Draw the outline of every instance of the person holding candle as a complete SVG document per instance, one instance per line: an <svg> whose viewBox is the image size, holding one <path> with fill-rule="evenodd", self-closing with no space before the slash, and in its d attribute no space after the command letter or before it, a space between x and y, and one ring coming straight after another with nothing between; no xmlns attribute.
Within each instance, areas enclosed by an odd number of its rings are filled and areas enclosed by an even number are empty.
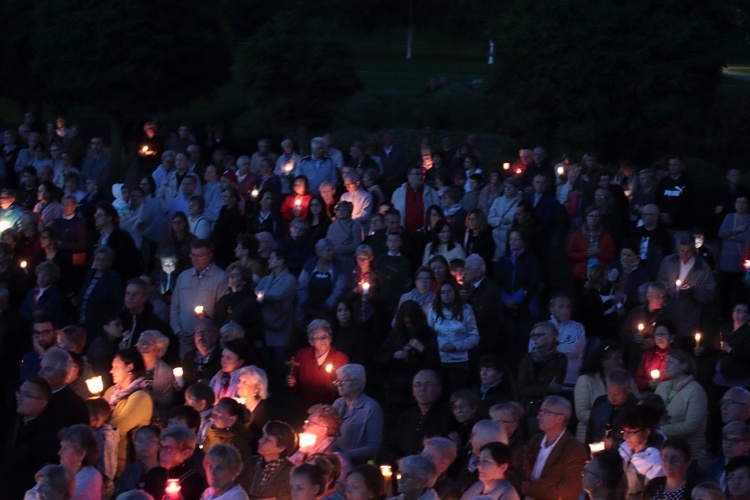
<svg viewBox="0 0 750 500"><path fill-rule="evenodd" d="M250 233L255 234L259 232L266 231L277 236L283 233L284 229L278 213L274 209L274 195L269 189L261 189L258 194L254 211L247 217L247 228Z"/></svg>
<svg viewBox="0 0 750 500"><path fill-rule="evenodd" d="M347 355L332 347L332 330L327 320L315 319L307 326L307 336L310 347L299 350L295 356L298 366L286 377L286 383L290 390L298 393L299 397L298 403L300 411L305 411L312 406L319 403L331 404L336 400L336 394L333 386L337 369L349 363L349 359ZM330 364L331 372L326 371Z"/></svg>
<svg viewBox="0 0 750 500"><path fill-rule="evenodd" d="M619 420L623 441L619 446L618 451L624 462L624 468L627 481L627 488L626 499L631 500L641 499L647 483L655 477L663 476L661 458L657 443L660 438L653 432L656 424L654 412L646 406L638 406L625 412Z"/></svg>
<svg viewBox="0 0 750 500"><path fill-rule="evenodd" d="M129 432L136 427L150 424L153 412L153 403L150 395L144 389L144 380L145 366L142 355L133 347L119 351L112 362L112 367L110 371L114 384L105 392L104 397L108 402L113 411L109 422L118 430L120 437L118 444L118 475L123 471L126 462L128 438L127 437Z"/></svg>
<svg viewBox="0 0 750 500"><path fill-rule="evenodd" d="M638 389L643 392L653 391L661 381L661 374L664 374L666 359L672 346L673 340L676 334L676 328L675 324L668 320L660 320L653 324L654 346L650 349L644 350L634 378ZM654 370L658 371L660 376L653 377Z"/></svg>
<svg viewBox="0 0 750 500"><path fill-rule="evenodd" d="M258 455L253 456L246 460L237 482L248 494L250 498L258 499L263 498L289 498L290 494L289 480L294 464L287 459L296 446L296 435L292 427L284 422L273 420L265 424L258 446Z"/></svg>
<svg viewBox="0 0 750 500"><path fill-rule="evenodd" d="M169 409L173 406L175 379L172 369L162 358L166 352L170 341L167 337L157 330L147 330L140 335L136 346L143 359L145 368L144 377L146 390L150 393L154 403L155 421L165 423Z"/></svg>
<svg viewBox="0 0 750 500"><path fill-rule="evenodd" d="M723 334L720 346L722 352L713 379L714 384L723 387L750 387L750 376L747 369L747 362L750 357L750 304L742 300L734 306L732 313L732 324L731 331Z"/></svg>
<svg viewBox="0 0 750 500"><path fill-rule="evenodd" d="M160 437L160 447L159 460L160 466L150 470L146 475L145 482L156 491L160 491L169 494L168 488L178 494L178 498L182 500L199 500L208 486L206 480L201 471L195 469L191 459L196 449L196 436L193 431L181 425L172 425L162 431Z"/></svg>
<svg viewBox="0 0 750 500"><path fill-rule="evenodd" d="M315 454L326 454L333 455L340 463L340 474L345 476L352 467L351 463L345 455L335 450L334 443L339 432L341 424L341 418L337 410L330 405L324 404L315 404L308 409L308 417L305 421L300 438L299 449L288 459L298 466ZM311 438L312 444L303 442L305 434Z"/></svg>
<svg viewBox="0 0 750 500"><path fill-rule="evenodd" d="M667 285L659 282L652 282L648 284L646 295L646 303L636 307L629 312L622 325L620 332L620 340L626 348L628 368L632 371L636 371L639 365L644 352L653 349L655 345L654 332L654 325L661 320L668 320L677 326L677 320L670 307L667 303ZM677 334L676 327L673 336Z"/></svg>
<svg viewBox="0 0 750 500"><path fill-rule="evenodd" d="M250 345L258 348L262 346L263 340L263 319L261 306L254 291L254 272L249 266L241 265L230 265L227 274L229 292L221 297L214 307L216 323L222 325L232 322L239 324L244 330L245 338Z"/></svg>
<svg viewBox="0 0 750 500"><path fill-rule="evenodd" d="M353 203L341 200L336 206L336 219L329 227L325 237L334 244L334 255L342 261L347 269L354 268L354 261L353 257L355 252L361 244L364 238L364 233L360 224L352 219Z"/></svg>
<svg viewBox="0 0 750 500"><path fill-rule="evenodd" d="M207 452L220 443L231 445L239 451L243 461L252 456L250 431L246 427L247 412L242 404L230 397L225 397L218 400L211 412L210 420L211 424L208 429L206 438L203 444L203 449Z"/></svg>
<svg viewBox="0 0 750 500"><path fill-rule="evenodd" d="M280 208L281 217L285 223L284 231L288 231L292 220L296 218L300 218L305 219L307 216L309 204L312 198L310 191L309 182L307 177L303 175L299 175L294 179L292 187L294 191L284 199Z"/></svg>
<svg viewBox="0 0 750 500"><path fill-rule="evenodd" d="M233 447L229 445L219 444L210 449L204 458L203 465L209 487L202 493L201 500L248 500L248 496L242 488L234 483L242 468L242 460L239 452Z"/></svg>
<svg viewBox="0 0 750 500"><path fill-rule="evenodd" d="M663 375L666 380L657 386L656 392L666 403L667 415L663 418L660 430L669 438L678 438L687 440L692 450L692 454L697 456L705 444L706 422L708 410L706 393L702 386L694 379L696 372L695 363L691 355L680 349L672 349L668 354Z"/></svg>

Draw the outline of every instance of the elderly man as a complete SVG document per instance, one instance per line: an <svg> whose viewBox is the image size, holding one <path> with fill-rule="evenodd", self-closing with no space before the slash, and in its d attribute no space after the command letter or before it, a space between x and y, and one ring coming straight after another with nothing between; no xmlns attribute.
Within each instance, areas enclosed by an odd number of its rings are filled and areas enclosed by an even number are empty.
<svg viewBox="0 0 750 500"><path fill-rule="evenodd" d="M255 152L250 159L249 167L251 172L255 174L259 173L261 164L263 160L269 160L272 165L276 164L277 156L271 149L271 145L270 140L266 138L262 138L257 142L258 151Z"/></svg>
<svg viewBox="0 0 750 500"><path fill-rule="evenodd" d="M465 259L464 270L464 286L460 293L463 300L470 305L475 315L480 339L477 349L470 352L470 360L474 366L480 354L490 354L500 347L500 333L501 313L500 291L493 281L487 278L487 272L486 263L482 257L477 254L471 254Z"/></svg>
<svg viewBox="0 0 750 500"><path fill-rule="evenodd" d="M207 383L221 368L221 358L222 350L219 343L220 336L218 328L212 320L204 318L199 320L195 325L193 335L194 348L186 353L183 358L184 375L185 385L188 386L194 383L203 381Z"/></svg>
<svg viewBox="0 0 750 500"><path fill-rule="evenodd" d="M238 184L236 188L242 197L249 201L251 197L250 193L252 188L256 183L257 177L251 170L251 159L247 156L241 156L236 160L237 168L236 172Z"/></svg>
<svg viewBox="0 0 750 500"><path fill-rule="evenodd" d="M170 325L180 341L180 355L184 356L192 347L192 332L198 320L204 316L212 317L214 313L214 306L226 292L228 288L227 274L213 262L213 244L207 240L198 239L191 242L190 246L191 250L190 256L194 268L182 272L177 279L170 308Z"/></svg>
<svg viewBox="0 0 750 500"><path fill-rule="evenodd" d="M52 393L49 403L49 409L55 420L57 430L76 424L89 424L88 410L83 399L74 392L67 384L73 370L73 361L69 353L63 349L54 346L46 352L42 359L39 375L49 383Z"/></svg>
<svg viewBox="0 0 750 500"><path fill-rule="evenodd" d="M622 427L619 420L624 413L636 407L639 399L632 393L633 381L629 373L625 369L615 368L606 373L606 394L595 399L591 409L585 442L587 444L604 441L607 448L618 448L622 441L621 434Z"/></svg>
<svg viewBox="0 0 750 500"><path fill-rule="evenodd" d="M433 488L441 498L459 498L461 494L460 488L457 483L446 474L447 471L456 459L458 455L455 443L448 438L444 437L432 437L424 439L421 455L431 461L434 465L436 469L436 480Z"/></svg>
<svg viewBox="0 0 750 500"><path fill-rule="evenodd" d="M628 350L627 360L629 369L634 373L639 364L644 351L654 348L654 326L657 321L668 320L677 325L677 319L667 304L667 286L659 282L652 282L648 284L646 296L646 303L631 310L621 326L620 339Z"/></svg>
<svg viewBox="0 0 750 500"><path fill-rule="evenodd" d="M347 191L341 195L340 201L349 201L353 204L352 219L358 222L362 225L364 233L368 235L370 226L370 218L373 210L372 203L372 195L361 186L360 174L356 171L352 171L344 176L344 184Z"/></svg>
<svg viewBox="0 0 750 500"><path fill-rule="evenodd" d="M412 498L420 500L437 500L441 498L433 488L437 475L437 471L435 466L432 461L420 455L410 455L403 458L399 461L400 469L400 473L398 477L398 488L399 498Z"/></svg>
<svg viewBox="0 0 750 500"><path fill-rule="evenodd" d="M571 403L561 396L546 396L537 414L541 433L530 439L527 468L528 479L521 484L522 494L537 500L568 499L577 499L582 489L582 473L588 457L586 446L579 442L565 429L572 412Z"/></svg>
<svg viewBox="0 0 750 500"><path fill-rule="evenodd" d="M51 389L46 380L40 377L34 376L23 382L16 392L16 417L4 434L0 479L3 485L3 498L23 498L24 492L34 486L34 475L43 465L58 462L57 452L59 448L57 436L59 429L54 423L54 416L47 406L51 396Z"/></svg>
<svg viewBox="0 0 750 500"><path fill-rule="evenodd" d="M655 204L645 204L641 210L641 216L638 225L634 231L633 239L639 248L639 254L652 280L656 279L663 258L670 254L674 251L674 240L667 230L660 225L660 212L659 207Z"/></svg>
<svg viewBox="0 0 750 500"><path fill-rule="evenodd" d="M439 196L432 188L424 184L423 175L420 166L409 168L406 182L394 191L391 201L395 209L397 209L401 215L401 226L404 227L408 234L412 234L418 229L424 227L424 219L426 211L431 205L436 205L440 206Z"/></svg>
<svg viewBox="0 0 750 500"><path fill-rule="evenodd" d="M337 171L332 159L326 155L326 143L324 139L320 137L314 137L311 142L311 148L312 154L302 157L299 162L297 170L297 175L305 175L308 179L310 192L314 194L318 193L322 183L327 181L335 185L337 184Z"/></svg>
<svg viewBox="0 0 750 500"><path fill-rule="evenodd" d="M593 455L591 459L584 468L582 474L583 474L582 485L590 500L606 500L614 498L619 498L621 494L620 485L623 475L623 460L615 450L604 450Z"/></svg>
<svg viewBox="0 0 750 500"><path fill-rule="evenodd" d="M668 256L663 260L659 271L658 281L667 284L668 302L669 306L677 318L678 334L679 339L677 344L684 348L692 348L691 336L699 327L701 320L701 314L703 305L713 300L715 293L715 282L713 270L703 259L696 255L695 241L693 236L688 234L680 238L678 242L678 252Z"/></svg>
<svg viewBox="0 0 750 500"><path fill-rule="evenodd" d="M563 293L554 293L550 299L549 308L551 316L549 322L558 329L558 351L566 355L568 361L567 372L563 385L563 391L572 394L583 358L586 345L585 329L582 324L571 320L572 304L571 298ZM530 342L530 348L534 344Z"/></svg>
<svg viewBox="0 0 750 500"><path fill-rule="evenodd" d="M336 371L337 379L337 386L340 397L333 404L334 408L338 411L342 419L342 423L339 436L335 443L336 449L340 451L355 465L359 465L376 456L382 442L383 419L382 410L376 401L363 393L366 382L366 374L363 366L356 364L348 364L341 367Z"/></svg>
<svg viewBox="0 0 750 500"><path fill-rule="evenodd" d="M695 224L693 218L695 206L695 188L692 181L684 171L684 163L680 157L674 156L669 158L669 174L660 180L657 187L656 201L661 210L660 220L668 229L685 233Z"/></svg>
<svg viewBox="0 0 750 500"><path fill-rule="evenodd" d="M535 218L544 223L547 227L551 227L554 223L558 210L559 205L554 195L548 190L549 182L548 178L543 173L539 173L534 176L532 185L533 191L525 195L523 199L529 202L533 205Z"/></svg>
<svg viewBox="0 0 750 500"><path fill-rule="evenodd" d="M413 396L416 401L416 406L403 412L398 418L394 443L391 450L394 456L398 457L418 453L421 449L424 438L435 436L446 436L451 429L453 417L449 409L440 400L442 386L439 374L432 370L421 370L414 377L412 383Z"/></svg>
<svg viewBox="0 0 750 500"><path fill-rule="evenodd" d="M193 468L190 460L195 451L197 439L193 431L181 425L173 425L161 431L160 440L159 467L152 468L146 475L145 484L153 486L147 490L163 492L170 480L176 480L180 487L180 498L186 500L199 500L203 492L208 486L202 471L198 472Z"/></svg>
<svg viewBox="0 0 750 500"><path fill-rule="evenodd" d="M158 185L156 196L161 200L165 207L168 207L172 199L176 197L179 193L182 182L189 172L189 166L187 156L182 153L176 153L174 157L174 169L169 171L163 176L161 184Z"/></svg>

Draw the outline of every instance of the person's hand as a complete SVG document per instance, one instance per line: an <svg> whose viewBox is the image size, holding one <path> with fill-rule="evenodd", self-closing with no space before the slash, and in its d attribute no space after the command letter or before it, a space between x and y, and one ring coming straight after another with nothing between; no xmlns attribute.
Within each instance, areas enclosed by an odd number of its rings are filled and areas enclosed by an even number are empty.
<svg viewBox="0 0 750 500"><path fill-rule="evenodd" d="M296 386L296 380L294 376L290 375L289 374L286 378L286 382L288 387L292 388Z"/></svg>
<svg viewBox="0 0 750 500"><path fill-rule="evenodd" d="M701 355L704 351L705 350L703 346L699 345L696 345L694 348L694 355L697 357Z"/></svg>
<svg viewBox="0 0 750 500"><path fill-rule="evenodd" d="M408 344L408 346L416 350L420 353L424 351L425 347L424 346L419 340L415 339L411 339Z"/></svg>
<svg viewBox="0 0 750 500"><path fill-rule="evenodd" d="M408 358L408 349L405 348L394 352L393 357L395 359L400 360L404 360Z"/></svg>
<svg viewBox="0 0 750 500"><path fill-rule="evenodd" d="M643 337L643 333L639 331L634 334L634 339L635 343L640 344L642 344L644 338Z"/></svg>
<svg viewBox="0 0 750 500"><path fill-rule="evenodd" d="M644 338L641 343L641 348L644 350L649 350L653 348L655 344L655 342L653 338Z"/></svg>
<svg viewBox="0 0 750 500"><path fill-rule="evenodd" d="M589 247L587 250L587 254L589 257L594 255L598 255L600 253L600 249L597 245L597 247Z"/></svg>
<svg viewBox="0 0 750 500"><path fill-rule="evenodd" d="M608 281L614 282L615 281L619 278L620 274L618 269L612 269L608 271L607 276Z"/></svg>
<svg viewBox="0 0 750 500"><path fill-rule="evenodd" d="M293 212L294 217L299 217L301 212L301 206L299 206L295 205Z"/></svg>
<svg viewBox="0 0 750 500"><path fill-rule="evenodd" d="M729 342L721 341L720 343L720 347L723 352L729 353L732 351L732 347L727 343Z"/></svg>
<svg viewBox="0 0 750 500"><path fill-rule="evenodd" d="M562 384L558 383L556 377L552 379L552 380L548 385L548 391L552 393L558 393L562 391Z"/></svg>
<svg viewBox="0 0 750 500"><path fill-rule="evenodd" d="M448 342L441 347L441 351L444 352L455 352L456 350L456 348L452 343Z"/></svg>

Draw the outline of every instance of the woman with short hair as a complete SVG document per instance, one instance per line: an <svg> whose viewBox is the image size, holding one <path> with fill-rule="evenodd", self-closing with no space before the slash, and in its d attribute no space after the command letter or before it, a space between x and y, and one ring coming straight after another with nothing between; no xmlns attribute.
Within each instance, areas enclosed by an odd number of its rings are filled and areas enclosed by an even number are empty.
<svg viewBox="0 0 750 500"><path fill-rule="evenodd" d="M175 379L171 368L162 358L166 354L170 340L158 330L145 330L138 339L136 347L143 358L145 369L144 376L146 390L150 393L154 403L157 421L165 425L167 419L167 415L173 404Z"/></svg>
<svg viewBox="0 0 750 500"><path fill-rule="evenodd" d="M217 444L207 452L203 462L203 466L209 486L201 496L201 500L248 500L248 496L242 488L234 483L242 468L242 459L239 452L232 445Z"/></svg>
<svg viewBox="0 0 750 500"><path fill-rule="evenodd" d="M481 446L479 455L478 472L479 481L471 486L462 496L462 500L468 500L479 496L483 496L498 500L521 500L515 489L507 479L508 473L513 469L512 450L508 445L498 442L492 442Z"/></svg>
<svg viewBox="0 0 750 500"><path fill-rule="evenodd" d="M61 464L75 476L75 489L72 496L72 500L101 500L103 485L103 480L100 472L93 467L99 457L100 449L96 435L90 425L78 424L62 429L59 433L60 445L59 455Z"/></svg>
<svg viewBox="0 0 750 500"><path fill-rule="evenodd" d="M263 428L263 433L258 445L258 455L250 457L245 463L238 482L251 498L260 498L277 497L288 498L290 494L290 474L295 465L287 457L291 454L297 443L297 436L292 427L283 421L271 420Z"/></svg>
<svg viewBox="0 0 750 500"><path fill-rule="evenodd" d="M246 420L245 426L248 432L248 436L252 450L257 450L257 444L262 432L262 428L269 420L270 411L268 401L269 394L268 389L268 378L266 372L261 368L254 365L239 368L239 380L237 386L237 393L240 399L244 401L244 406L250 416Z"/></svg>

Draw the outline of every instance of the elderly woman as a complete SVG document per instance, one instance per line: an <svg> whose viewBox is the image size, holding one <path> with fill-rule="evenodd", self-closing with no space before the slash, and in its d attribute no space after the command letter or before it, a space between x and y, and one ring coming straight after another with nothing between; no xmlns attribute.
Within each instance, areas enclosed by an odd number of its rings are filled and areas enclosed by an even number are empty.
<svg viewBox="0 0 750 500"><path fill-rule="evenodd" d="M68 500L72 498L75 487L75 476L63 465L46 465L37 472L34 477L37 484L33 489L28 491L24 498L31 500L43 499L54 500Z"/></svg>
<svg viewBox="0 0 750 500"><path fill-rule="evenodd" d="M467 386L469 374L469 351L478 345L479 336L475 318L471 307L462 301L457 285L451 280L447 280L440 285L427 321L428 325L436 332L440 356L440 371L443 382L443 387L450 393Z"/></svg>
<svg viewBox="0 0 750 500"><path fill-rule="evenodd" d="M477 469L480 459L481 448L488 443L497 442L508 444L508 438L502 425L498 422L491 420L479 420L473 427L469 441L464 449L460 454L455 468L456 472L456 481L463 489L475 483L478 479Z"/></svg>
<svg viewBox="0 0 750 500"><path fill-rule="evenodd" d="M254 356L250 347L244 340L235 339L229 341L224 345L221 356L221 370L213 376L209 384L214 391L217 400L226 397L232 398L237 397L237 387L239 380L239 369L247 364L254 362Z"/></svg>
<svg viewBox="0 0 750 500"><path fill-rule="evenodd" d="M295 356L298 365L292 374L288 375L286 381L289 388L299 393L299 407L303 412L312 405L320 403L331 404L336 398L335 391L332 386L335 370L349 363L348 356L332 347L332 331L329 323L321 319L315 319L307 326L307 336L310 347L299 350Z"/></svg>
<svg viewBox="0 0 750 500"><path fill-rule="evenodd" d="M454 441L458 449L463 449L468 442L474 424L479 420L478 413L480 402L479 397L472 391L468 389L461 389L451 394L449 401L450 406L454 420L451 424L451 430L447 436Z"/></svg>
<svg viewBox="0 0 750 500"><path fill-rule="evenodd" d="M167 420L167 415L174 402L174 389L175 379L171 367L162 359L166 352L170 342L168 338L157 330L145 330L138 339L136 346L143 359L145 368L144 377L146 390L150 393L154 404L155 421L165 424Z"/></svg>
<svg viewBox="0 0 750 500"><path fill-rule="evenodd" d="M403 458L399 461L399 466L400 474L397 478L399 498L422 500L436 500L440 498L432 487L437 479L437 471L435 465L428 459L420 455L411 455Z"/></svg>
<svg viewBox="0 0 750 500"><path fill-rule="evenodd" d="M691 498L690 493L697 482L695 476L689 477L688 472L692 456L690 443L676 437L675 439L667 439L661 447L660 453L664 476L656 477L648 483L642 498L661 500L687 500Z"/></svg>
<svg viewBox="0 0 750 500"><path fill-rule="evenodd" d="M249 432L245 427L247 413L242 405L233 398L225 397L218 400L211 412L210 421L211 425L208 429L206 438L203 444L204 450L210 450L214 446L218 444L229 444L233 446L241 453L243 461L253 455L250 445L250 439Z"/></svg>
<svg viewBox="0 0 750 500"><path fill-rule="evenodd" d="M366 462L377 454L382 441L383 419L382 410L376 401L363 393L366 383L366 374L363 366L355 364L348 364L339 368L336 372L337 379L336 383L340 397L332 404L342 417L342 424L335 445L353 464Z"/></svg>
<svg viewBox="0 0 750 500"><path fill-rule="evenodd" d="M113 361L110 372L114 384L103 394L112 409L110 424L118 430L120 437L118 444L118 460L117 475L121 473L125 466L127 453L128 433L134 428L149 424L152 418L153 410L153 403L151 397L144 388L145 380L144 376L145 366L142 356L135 348L128 348L118 352Z"/></svg>
<svg viewBox="0 0 750 500"><path fill-rule="evenodd" d="M435 284L435 274L429 266L422 266L417 269L414 278L415 288L408 292L402 295L399 299L398 308L405 302L411 300L417 302L422 308L426 316L427 316L435 298L435 293L432 288ZM395 325L395 317L394 322Z"/></svg>
<svg viewBox="0 0 750 500"><path fill-rule="evenodd" d="M214 446L207 452L203 462L203 466L209 486L201 496L201 500L247 500L248 496L242 488L234 483L242 468L242 459L239 452L233 446L219 444Z"/></svg>
<svg viewBox="0 0 750 500"><path fill-rule="evenodd" d="M80 424L62 429L59 434L60 444L60 449L58 453L62 465L75 476L75 490L72 496L73 500L99 500L102 494L103 482L100 472L93 467L99 456L100 448L96 435L91 427L87 425Z"/></svg>
<svg viewBox="0 0 750 500"><path fill-rule="evenodd" d="M29 290L20 308L20 313L25 319L30 320L34 312L38 311L42 311L53 319L57 323L63 320L63 304L64 298L61 292L56 285L60 277L60 269L54 262L46 261L39 264L35 269L36 275L36 286Z"/></svg>
<svg viewBox="0 0 750 500"><path fill-rule="evenodd" d="M296 434L291 426L284 422L273 420L265 424L258 446L258 455L249 458L245 463L238 482L251 498L288 498L290 494L290 488L289 481L291 471L295 465L287 458L296 447Z"/></svg>
<svg viewBox="0 0 750 500"><path fill-rule="evenodd" d="M562 383L565 378L567 370L567 357L557 351L558 339L558 329L550 322L539 322L532 328L530 336L534 343L533 349L522 358L520 366L518 382L519 394L527 416L530 434L534 434L538 427L536 416L543 400L547 395L558 394L562 391Z"/></svg>
<svg viewBox="0 0 750 500"><path fill-rule="evenodd" d="M94 252L94 261L91 269L85 279L77 300L78 304L77 318L80 324L88 331L95 331L98 326L102 324L101 316L105 311L121 309L123 305L124 289L121 278L113 268L115 253L112 249L106 246L101 246Z"/></svg>
<svg viewBox="0 0 750 500"><path fill-rule="evenodd" d="M326 238L322 238L315 244L316 258L310 259L303 267L298 279L297 298L297 319L299 324L304 325L313 319L327 316L332 312L334 303L344 290L347 277L343 265L334 258L334 248L332 242Z"/></svg>
<svg viewBox="0 0 750 500"><path fill-rule="evenodd" d="M694 379L696 372L695 364L691 355L681 349L673 349L669 352L665 365L665 381L658 385L655 392L666 402L667 412L659 429L669 438L678 438L687 440L691 447L692 455L696 456L702 450L705 443L706 423L708 410L706 393L702 386Z"/></svg>
<svg viewBox="0 0 750 500"><path fill-rule="evenodd" d="M227 271L229 292L221 297L216 304L214 310L215 320L217 324L223 325L231 321L240 324L245 330L246 338L251 345L262 345L263 335L263 319L261 307L254 292L253 271L249 266L237 265Z"/></svg>
<svg viewBox="0 0 750 500"><path fill-rule="evenodd" d="M239 374L239 380L237 386L237 393L241 401L244 400L244 406L249 414L249 418L246 419L245 426L249 434L250 445L253 450L257 450L257 443L262 431L263 426L270 420L269 417L270 412L268 402L268 378L264 370L254 365L240 367Z"/></svg>
<svg viewBox="0 0 750 500"><path fill-rule="evenodd" d="M618 450L623 460L627 482L627 488L626 499L633 500L642 498L646 485L652 479L663 475L660 453L656 445L654 430L656 424L654 411L645 406L638 406L622 414L619 422L622 432L623 441Z"/></svg>
<svg viewBox="0 0 750 500"><path fill-rule="evenodd" d="M513 467L513 452L508 445L498 442L492 442L484 445L480 448L479 461L477 468L479 481L470 487L461 498L467 500L480 496L501 500L520 500L519 496L507 478L509 472Z"/></svg>
<svg viewBox="0 0 750 500"><path fill-rule="evenodd" d="M160 451L159 456L160 466L149 471L146 476L146 484L153 485L153 489L147 489L152 491L164 492L169 480L176 481L180 488L181 498L185 500L198 500L207 486L205 477L194 469L200 464L194 464L192 458L196 448L196 436L193 431L181 425L171 425L162 431L160 437Z"/></svg>
<svg viewBox="0 0 750 500"><path fill-rule="evenodd" d="M373 267L374 253L370 245L359 245L355 251L356 265L350 275L347 287L353 300L353 304L357 313L360 325L364 326L370 332L373 328L374 322L379 320L374 313L382 297L382 281L380 273Z"/></svg>

